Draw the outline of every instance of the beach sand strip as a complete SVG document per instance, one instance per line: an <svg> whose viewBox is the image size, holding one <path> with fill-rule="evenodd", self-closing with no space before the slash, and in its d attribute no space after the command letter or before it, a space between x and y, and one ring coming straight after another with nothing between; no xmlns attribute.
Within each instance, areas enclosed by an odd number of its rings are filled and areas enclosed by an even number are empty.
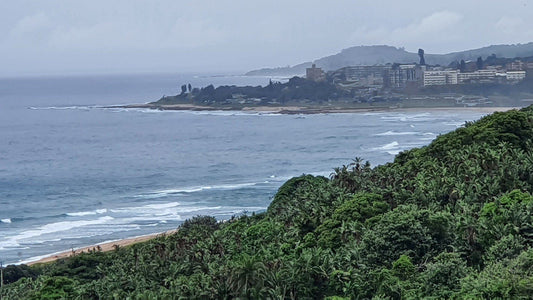
<svg viewBox="0 0 533 300"><path fill-rule="evenodd" d="M59 259L71 257L82 253L86 253L95 251L100 252L98 251L105 252L115 250L116 247L123 247L147 241L161 236L174 234L178 230L171 230L169 231L146 235L130 238L97 244L89 246L73 249L71 250L53 254L49 256L33 261L26 263L31 266L31 265L47 263L55 261Z"/></svg>

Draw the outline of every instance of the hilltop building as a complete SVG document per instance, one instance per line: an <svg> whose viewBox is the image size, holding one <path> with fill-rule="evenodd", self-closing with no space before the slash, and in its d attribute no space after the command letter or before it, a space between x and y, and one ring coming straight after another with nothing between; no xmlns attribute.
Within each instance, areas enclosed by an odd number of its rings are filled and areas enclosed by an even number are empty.
<svg viewBox="0 0 533 300"><path fill-rule="evenodd" d="M326 79L325 73L324 72L321 68L317 68L315 64L312 64L312 67L306 69L306 77L308 80L317 81L315 82L321 81L325 81Z"/></svg>

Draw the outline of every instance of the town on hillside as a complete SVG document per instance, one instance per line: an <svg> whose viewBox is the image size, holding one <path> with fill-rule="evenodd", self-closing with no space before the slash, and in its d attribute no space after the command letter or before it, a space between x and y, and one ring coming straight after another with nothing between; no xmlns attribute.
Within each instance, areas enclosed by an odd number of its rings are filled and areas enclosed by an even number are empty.
<svg viewBox="0 0 533 300"><path fill-rule="evenodd" d="M148 104L149 107L167 109L171 106L196 106L225 109L240 109L257 106L273 106L282 107L291 106L319 108L338 108L393 107L504 106L525 106L533 103L533 57L519 58L501 58L492 55L483 60L480 56L476 61L455 61L446 66L425 64L424 50L418 49L419 62L407 64L391 63L379 65L364 65L348 66L332 71L325 72L314 64L306 70L305 77L294 76L285 82L272 81L266 86L220 86L216 88L212 85L200 88L185 84L181 86L181 93L174 96L166 96L155 102Z"/></svg>
<svg viewBox="0 0 533 300"><path fill-rule="evenodd" d="M424 58L424 51L420 48L419 53L420 63L403 64L365 65L349 66L327 73L313 64L311 68L306 68L306 78L315 82L329 81L342 90L351 91L356 99L364 99L368 101L384 99L390 99L390 95L404 97L410 95L424 95L425 99L450 98L456 100L456 104L467 104L472 105L489 104L488 98L481 96L485 93L476 93L475 88L480 89L491 86L511 86L521 83L527 78L533 77L533 58L522 59L518 58L510 59L498 58L493 54L484 60L480 57L475 61L468 61L452 62L449 66L427 65ZM479 97L467 97L460 92L468 89ZM428 97L428 91L445 91L448 93L438 93ZM467 101L468 99L477 101Z"/></svg>

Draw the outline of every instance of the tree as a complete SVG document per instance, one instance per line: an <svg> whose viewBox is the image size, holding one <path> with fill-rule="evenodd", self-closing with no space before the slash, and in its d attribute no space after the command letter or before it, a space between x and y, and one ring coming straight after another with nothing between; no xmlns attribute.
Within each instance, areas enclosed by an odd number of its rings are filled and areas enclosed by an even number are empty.
<svg viewBox="0 0 533 300"><path fill-rule="evenodd" d="M452 298L453 293L460 291L460 280L468 274L468 269L466 265L466 261L460 257L459 253L451 253L443 252L435 257L426 265L426 269L422 272L421 276L424 292L426 296L432 296L436 299L448 299Z"/></svg>
<svg viewBox="0 0 533 300"><path fill-rule="evenodd" d="M464 60L461 60L460 63L460 72L463 73L466 71L466 64Z"/></svg>
<svg viewBox="0 0 533 300"><path fill-rule="evenodd" d="M377 218L371 218L365 222L366 229L363 233L361 238L362 254L366 259L369 264L382 265L382 266L389 265L396 260L403 254L408 255L411 259L413 263L417 264L440 252L445 248L449 246L451 242L451 217L449 213L441 212L436 213L426 209L420 209L415 205L400 205L395 209L382 215Z"/></svg>
<svg viewBox="0 0 533 300"><path fill-rule="evenodd" d="M188 84L188 88L189 94L192 90L192 87L190 83Z"/></svg>
<svg viewBox="0 0 533 300"><path fill-rule="evenodd" d="M181 86L181 94L185 94L187 91L187 84L186 86L185 84Z"/></svg>

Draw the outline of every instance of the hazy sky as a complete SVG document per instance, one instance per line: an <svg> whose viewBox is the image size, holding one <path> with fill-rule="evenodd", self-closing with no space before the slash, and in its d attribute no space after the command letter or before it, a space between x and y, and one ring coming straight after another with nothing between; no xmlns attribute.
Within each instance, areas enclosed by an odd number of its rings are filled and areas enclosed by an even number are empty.
<svg viewBox="0 0 533 300"><path fill-rule="evenodd" d="M388 44L412 51L422 48L428 53L444 53L481 47L493 44L524 43L533 41L533 0L527 0L456 0L434 1L405 0L401 1L332 0L262 1L247 0L217 1L149 0L32 0L1 0L0 5L0 76L18 76L48 74L118 73L137 72L212 72L244 71L257 68L292 65L339 52L343 48L360 45Z"/></svg>

